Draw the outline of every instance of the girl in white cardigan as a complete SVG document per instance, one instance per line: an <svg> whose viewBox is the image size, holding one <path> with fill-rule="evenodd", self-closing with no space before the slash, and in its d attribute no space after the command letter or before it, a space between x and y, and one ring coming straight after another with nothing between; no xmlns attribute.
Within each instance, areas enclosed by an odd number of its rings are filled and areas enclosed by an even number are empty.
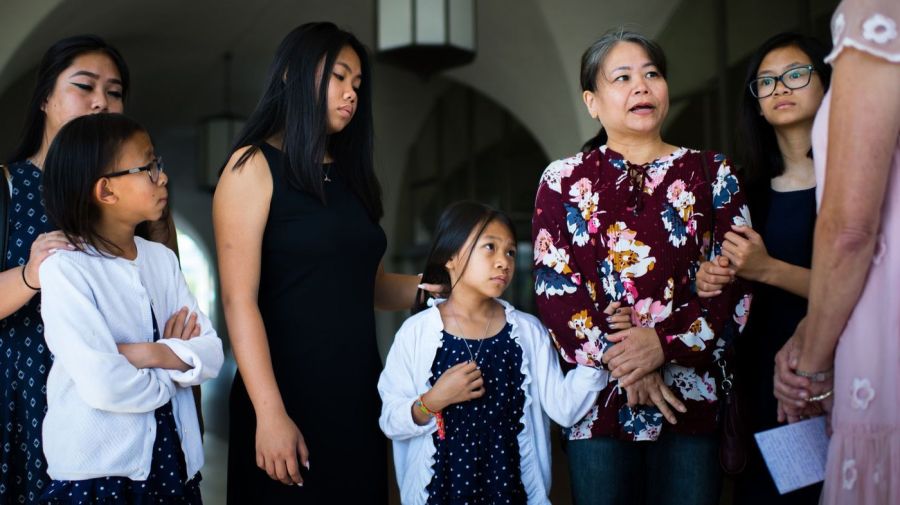
<svg viewBox="0 0 900 505"><path fill-rule="evenodd" d="M47 346L54 356L47 387L48 409L43 426L44 451L52 481L41 498L41 503L86 504L201 503L198 472L203 463L200 433L191 387L217 375L224 359L221 342L189 291L173 253L164 246L135 237L135 227L143 221L159 219L167 201L167 178L144 128L122 115L99 114L80 117L67 123L57 135L46 157L43 194L48 215L78 250L56 252L41 264L42 310ZM196 320L170 316L188 310L198 315ZM168 321L160 333L160 321Z"/></svg>
<svg viewBox="0 0 900 505"><path fill-rule="evenodd" d="M395 466L403 504L486 503L549 503L550 463L549 417L564 427L571 426L586 414L609 379L606 371L580 366L563 376L550 336L535 317L518 311L498 298L513 279L517 246L512 222L504 214L476 202L460 202L449 207L440 219L423 276L423 282L452 286L447 300L425 309L424 296L420 293L419 312L407 320L397 334L378 384L383 403L380 425L385 434L393 440ZM613 326L624 328L630 327L630 311L614 304L606 308Z"/></svg>

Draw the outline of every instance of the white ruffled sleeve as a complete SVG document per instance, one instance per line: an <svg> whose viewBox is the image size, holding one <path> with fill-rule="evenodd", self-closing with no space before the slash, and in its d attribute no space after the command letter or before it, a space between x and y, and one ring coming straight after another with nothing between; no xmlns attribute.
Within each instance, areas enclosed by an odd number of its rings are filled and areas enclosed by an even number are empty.
<svg viewBox="0 0 900 505"><path fill-rule="evenodd" d="M824 61L832 63L844 48L850 47L895 63L900 63L900 12L900 0L844 0L839 6L833 16L831 25L834 48Z"/></svg>

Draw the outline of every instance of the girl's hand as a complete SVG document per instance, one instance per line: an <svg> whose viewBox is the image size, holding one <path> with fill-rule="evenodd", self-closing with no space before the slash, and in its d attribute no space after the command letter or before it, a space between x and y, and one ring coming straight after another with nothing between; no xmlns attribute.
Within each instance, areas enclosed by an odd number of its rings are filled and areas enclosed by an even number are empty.
<svg viewBox="0 0 900 505"><path fill-rule="evenodd" d="M726 233L722 249L724 256L728 258L737 274L743 278L755 281L761 281L769 265L771 259L764 244L761 236L750 227L733 225L731 231Z"/></svg>
<svg viewBox="0 0 900 505"><path fill-rule="evenodd" d="M117 344L118 351L128 360L131 365L138 369L153 368L154 356L154 344L145 342L143 343L130 343Z"/></svg>
<svg viewBox="0 0 900 505"><path fill-rule="evenodd" d="M728 258L723 256L718 256L712 261L708 261L701 264L696 279L696 284L697 293L700 298L709 298L721 294L723 287L734 280L736 274L735 270L731 268L731 264Z"/></svg>
<svg viewBox="0 0 900 505"><path fill-rule="evenodd" d="M309 460L307 447L303 435L288 414L282 411L276 414L257 415L256 446L256 462L258 467L267 473L269 477L286 485L302 485L303 481L299 470L301 464L309 471Z"/></svg>
<svg viewBox="0 0 900 505"><path fill-rule="evenodd" d="M199 324L197 324L197 313L189 313L188 307L182 307L179 311L172 315L165 324L162 337L165 338L176 338L186 340L200 335L201 329Z"/></svg>
<svg viewBox="0 0 900 505"><path fill-rule="evenodd" d="M612 378L619 379L621 387L628 387L642 377L658 369L664 363L664 354L659 339L655 330L651 328L635 327L609 335L608 340L616 344L603 353L602 360L610 370Z"/></svg>
<svg viewBox="0 0 900 505"><path fill-rule="evenodd" d="M656 406L670 424L676 424L677 420L672 409L673 408L682 413L686 412L686 407L674 394L664 382L659 373L651 373L646 375L633 384L625 388L628 400L628 406L633 407L639 404L643 405Z"/></svg>
<svg viewBox="0 0 900 505"><path fill-rule="evenodd" d="M159 368L167 370L178 370L184 372L192 368L184 362L166 345L155 342L142 342L140 343L129 343L117 344L118 351L136 368L140 369L155 368Z"/></svg>
<svg viewBox="0 0 900 505"><path fill-rule="evenodd" d="M40 288L39 268L41 264L47 257L58 249L74 250L75 248L62 231L57 230L39 235L32 244L29 259L25 266L25 276L29 285L35 288Z"/></svg>
<svg viewBox="0 0 900 505"><path fill-rule="evenodd" d="M484 392L482 375L475 362L469 361L455 365L444 372L434 385L423 397L425 404L434 411L440 411L450 405L482 397Z"/></svg>
<svg viewBox="0 0 900 505"><path fill-rule="evenodd" d="M632 327L631 314L632 316L632 308L627 306L625 307L621 307L621 302L613 302L608 305L604 311L609 317L607 317L607 323L611 329L620 330L628 329Z"/></svg>

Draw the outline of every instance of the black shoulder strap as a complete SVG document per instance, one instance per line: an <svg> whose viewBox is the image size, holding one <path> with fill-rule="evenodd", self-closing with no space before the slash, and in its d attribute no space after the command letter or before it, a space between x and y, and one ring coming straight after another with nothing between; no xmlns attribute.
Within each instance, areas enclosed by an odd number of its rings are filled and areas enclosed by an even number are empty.
<svg viewBox="0 0 900 505"><path fill-rule="evenodd" d="M0 271L6 270L6 261L9 230L9 214L8 216L10 198L9 187L9 178L6 166L0 163L0 174L2 174L2 181L0 181Z"/></svg>

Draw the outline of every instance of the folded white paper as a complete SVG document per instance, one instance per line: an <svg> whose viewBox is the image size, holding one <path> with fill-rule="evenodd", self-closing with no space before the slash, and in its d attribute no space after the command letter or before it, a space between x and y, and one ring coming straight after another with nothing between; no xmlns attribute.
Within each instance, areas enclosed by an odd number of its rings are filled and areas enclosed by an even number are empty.
<svg viewBox="0 0 900 505"><path fill-rule="evenodd" d="M826 433L825 418L821 416L757 433L755 438L780 495L824 480L825 466L829 439Z"/></svg>

